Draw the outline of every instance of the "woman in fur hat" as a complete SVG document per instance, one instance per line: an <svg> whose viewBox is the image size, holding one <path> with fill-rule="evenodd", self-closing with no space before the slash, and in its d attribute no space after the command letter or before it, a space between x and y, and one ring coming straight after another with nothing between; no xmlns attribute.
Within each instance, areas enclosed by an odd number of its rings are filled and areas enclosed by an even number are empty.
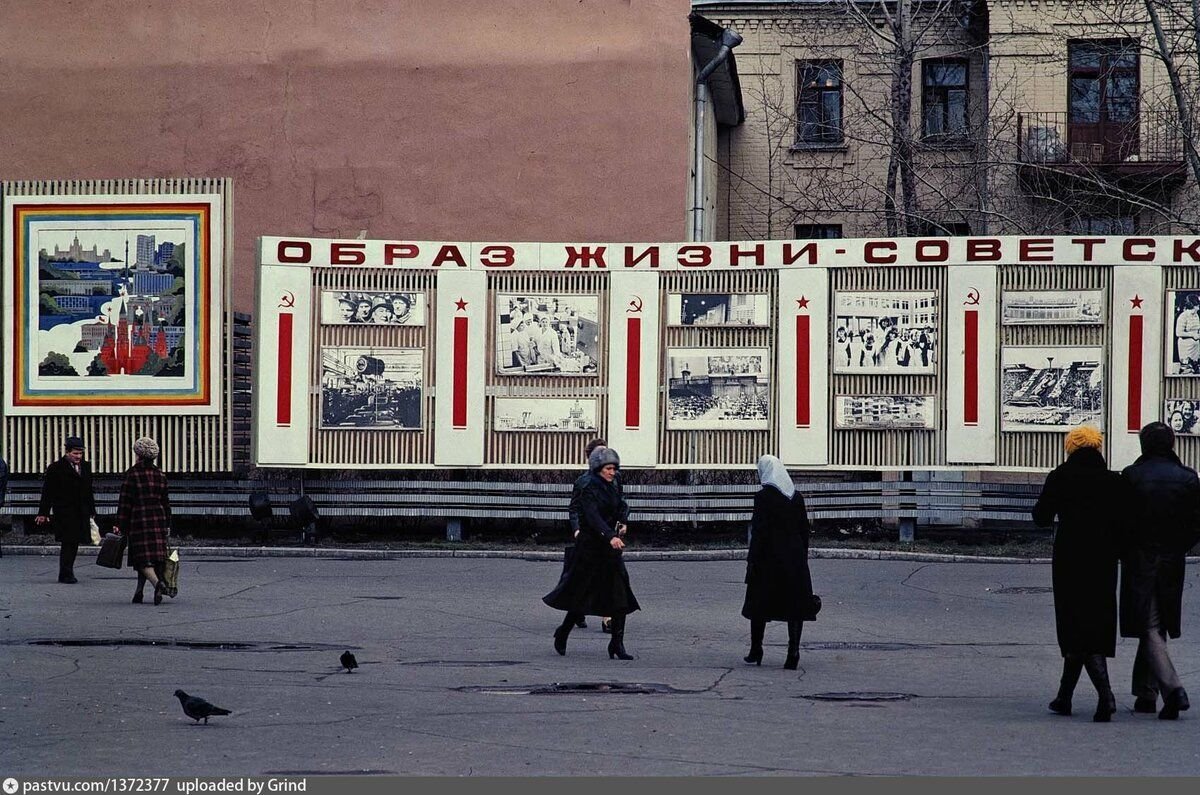
<svg viewBox="0 0 1200 795"><path fill-rule="evenodd" d="M154 588L154 604L160 604L164 594L174 598L176 591L172 588L168 589L161 579L168 552L167 545L171 515L167 481L164 475L154 462L159 454L159 446L152 438L142 437L134 442L134 451L137 461L127 472L120 493L116 520L112 528L114 532L128 534L128 565L138 571L138 581L132 603L143 603L144 585L149 581Z"/></svg>
<svg viewBox="0 0 1200 795"><path fill-rule="evenodd" d="M1115 656L1117 625L1117 602L1116 595L1123 482L1119 475L1109 471L1100 450L1104 440L1099 430L1085 425L1073 429L1065 436L1066 461L1050 473L1032 513L1036 525L1050 527L1057 516L1058 526L1054 537L1052 576L1058 644L1064 660L1059 692L1048 708L1059 715L1071 715L1071 698L1082 669L1087 672L1100 697L1093 720L1106 723L1115 712L1115 699L1108 677L1106 658Z"/></svg>
<svg viewBox="0 0 1200 795"><path fill-rule="evenodd" d="M555 589L542 599L547 605L566 612L563 622L554 633L554 649L565 656L567 639L572 629L584 615L611 616L611 638L607 648L610 659L630 660L634 657L626 652L623 642L627 614L640 609L632 591L621 551L624 547L621 528L628 512L616 478L620 463L619 455L611 447L596 447L588 457L589 471L578 499L579 531L574 556Z"/></svg>

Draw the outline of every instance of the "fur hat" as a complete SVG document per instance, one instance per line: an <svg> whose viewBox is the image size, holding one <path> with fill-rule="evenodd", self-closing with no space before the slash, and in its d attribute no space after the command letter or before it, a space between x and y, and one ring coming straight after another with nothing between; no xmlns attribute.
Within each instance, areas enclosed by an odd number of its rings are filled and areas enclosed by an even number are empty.
<svg viewBox="0 0 1200 795"><path fill-rule="evenodd" d="M1169 426L1161 422L1151 422L1142 428L1139 434L1140 447L1143 454L1152 455L1164 455L1173 451L1175 440L1175 434Z"/></svg>
<svg viewBox="0 0 1200 795"><path fill-rule="evenodd" d="M588 459L589 469L592 471L598 471L603 467L609 464L614 464L619 470L620 466L620 461L619 456L615 450L609 447L598 447L589 455Z"/></svg>
<svg viewBox="0 0 1200 795"><path fill-rule="evenodd" d="M134 453L139 459L150 460L157 458L160 452L159 446L155 440L149 437L141 437L134 442L133 447Z"/></svg>
<svg viewBox="0 0 1200 795"><path fill-rule="evenodd" d="M65 439L64 446L66 450L79 449L84 449L85 445L81 437L75 436L70 436Z"/></svg>
<svg viewBox="0 0 1200 795"><path fill-rule="evenodd" d="M1091 426L1084 425L1074 428L1066 434L1064 442L1066 452L1069 456L1081 448L1090 448L1099 449L1103 444L1103 435L1099 430Z"/></svg>

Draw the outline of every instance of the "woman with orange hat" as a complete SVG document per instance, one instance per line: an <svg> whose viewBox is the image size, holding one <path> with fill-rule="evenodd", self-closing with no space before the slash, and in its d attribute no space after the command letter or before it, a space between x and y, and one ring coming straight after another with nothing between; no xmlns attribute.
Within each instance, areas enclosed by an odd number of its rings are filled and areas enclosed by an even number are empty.
<svg viewBox="0 0 1200 795"><path fill-rule="evenodd" d="M1073 428L1065 437L1067 460L1050 473L1032 513L1037 526L1048 527L1058 518L1053 547L1052 578L1058 644L1064 660L1059 692L1048 708L1059 715L1071 715L1071 697L1083 669L1087 672L1100 697L1093 720L1107 723L1116 710L1115 699L1109 680L1106 659L1115 656L1117 621L1116 595L1123 482L1119 474L1109 471L1100 449L1104 442L1100 431L1087 425Z"/></svg>

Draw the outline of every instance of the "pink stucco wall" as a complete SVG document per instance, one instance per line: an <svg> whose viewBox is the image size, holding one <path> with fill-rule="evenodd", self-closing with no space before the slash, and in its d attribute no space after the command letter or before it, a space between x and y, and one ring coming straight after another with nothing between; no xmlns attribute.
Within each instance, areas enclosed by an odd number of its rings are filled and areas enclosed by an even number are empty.
<svg viewBox="0 0 1200 795"><path fill-rule="evenodd" d="M676 240L685 237L689 109L688 0L188 0L91 0L82 3L6 0L0 4L3 78L0 86L0 179L232 176L235 181L235 308L251 311L255 238L264 234L332 236L464 240Z"/></svg>

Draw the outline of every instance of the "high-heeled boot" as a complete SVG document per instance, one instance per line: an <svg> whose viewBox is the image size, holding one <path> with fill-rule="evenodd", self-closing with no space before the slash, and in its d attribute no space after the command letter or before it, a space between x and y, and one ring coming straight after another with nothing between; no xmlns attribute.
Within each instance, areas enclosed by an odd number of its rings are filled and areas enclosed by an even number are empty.
<svg viewBox="0 0 1200 795"><path fill-rule="evenodd" d="M137 583L135 592L132 598L132 603L139 604L144 602L144 590L147 580L145 576L139 572L137 576Z"/></svg>
<svg viewBox="0 0 1200 795"><path fill-rule="evenodd" d="M760 665L763 657L763 642L765 631L766 621L751 619L751 642L749 654L743 658L745 662L751 664Z"/></svg>
<svg viewBox="0 0 1200 795"><path fill-rule="evenodd" d="M1116 709L1115 697L1109 680L1106 659L1103 655L1088 655L1084 660L1084 666L1093 685L1096 689L1098 694L1098 704L1093 718L1093 722L1109 722Z"/></svg>
<svg viewBox="0 0 1200 795"><path fill-rule="evenodd" d="M572 629L575 625L579 615L568 612L565 617L562 623L554 632L554 650L561 656L565 656L567 640Z"/></svg>
<svg viewBox="0 0 1200 795"><path fill-rule="evenodd" d="M1072 699L1073 693L1083 669L1083 660L1079 655L1069 654L1063 657L1063 669L1060 681L1060 686L1056 697L1049 705L1050 711L1060 715L1068 716L1072 715Z"/></svg>
<svg viewBox="0 0 1200 795"><path fill-rule="evenodd" d="M613 616L611 625L612 629L610 641L608 645L608 653L610 659L630 660L635 659L633 655L628 654L624 648L623 641L626 620L624 615L620 616Z"/></svg>
<svg viewBox="0 0 1200 795"><path fill-rule="evenodd" d="M802 632L803 621L788 621L788 639L787 654L784 665L785 670L797 670L798 666L798 648Z"/></svg>

